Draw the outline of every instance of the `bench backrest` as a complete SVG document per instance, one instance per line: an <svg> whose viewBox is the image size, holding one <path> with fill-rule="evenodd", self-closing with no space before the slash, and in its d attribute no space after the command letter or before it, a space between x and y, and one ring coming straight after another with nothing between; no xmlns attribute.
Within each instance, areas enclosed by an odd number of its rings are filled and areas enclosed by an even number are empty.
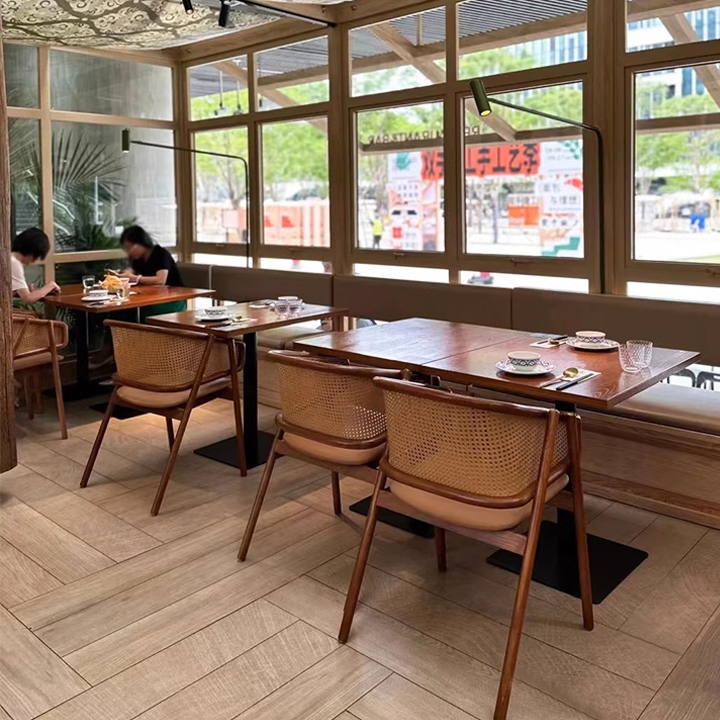
<svg viewBox="0 0 720 720"><path fill-rule="evenodd" d="M647 339L662 347L697 351L701 353L701 362L708 364L720 364L720 306L709 304L646 299L607 295L574 293L518 288L513 291L512 312L512 325L514 329L540 332L571 334L579 330L602 330L611 338L621 342L631 339Z"/></svg>
<svg viewBox="0 0 720 720"><path fill-rule="evenodd" d="M212 289L216 290L219 299L239 302L263 299L272 299L284 295L296 295L309 303L325 305L333 305L332 288L332 276L328 274L310 273L301 272L214 266L212 270Z"/></svg>
<svg viewBox="0 0 720 720"><path fill-rule="evenodd" d="M208 289L212 288L211 282L211 278L213 267L212 265L192 263L178 263L178 268L185 287Z"/></svg>
<svg viewBox="0 0 720 720"><path fill-rule="evenodd" d="M390 321L414 317L418 317L507 328L511 326L511 303L512 291L504 288L452 285L447 284L345 276L335 276L334 281L334 305L348 308L350 317Z"/></svg>

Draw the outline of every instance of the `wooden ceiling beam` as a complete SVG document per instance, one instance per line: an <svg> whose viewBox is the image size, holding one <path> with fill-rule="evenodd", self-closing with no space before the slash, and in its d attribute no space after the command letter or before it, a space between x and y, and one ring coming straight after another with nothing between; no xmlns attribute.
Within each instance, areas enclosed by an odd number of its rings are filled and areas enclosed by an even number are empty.
<svg viewBox="0 0 720 720"><path fill-rule="evenodd" d="M247 87L249 79L247 70L240 67L231 60L227 60L214 63L215 67L222 72ZM293 107L301 104L294 100L281 91L273 89L263 89L258 91L266 98L280 107ZM325 134L327 134L327 121L319 118L311 118L306 120L310 124L318 128Z"/></svg>
<svg viewBox="0 0 720 720"><path fill-rule="evenodd" d="M668 15L661 20L676 44L684 44L702 41L695 29L689 22L684 14ZM694 66L695 73L705 86L709 94L720 109L720 71L716 64Z"/></svg>

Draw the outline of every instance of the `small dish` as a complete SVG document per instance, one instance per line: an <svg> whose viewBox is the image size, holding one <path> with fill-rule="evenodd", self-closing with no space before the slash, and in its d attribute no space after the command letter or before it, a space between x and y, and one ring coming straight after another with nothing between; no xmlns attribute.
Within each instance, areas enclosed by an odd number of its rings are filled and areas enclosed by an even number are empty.
<svg viewBox="0 0 720 720"><path fill-rule="evenodd" d="M555 365L542 360L532 367L519 367L512 365L509 361L506 360L497 362L495 367L502 372L513 375L522 376L539 376L554 372L557 369Z"/></svg>
<svg viewBox="0 0 720 720"><path fill-rule="evenodd" d="M81 298L82 302L90 303L100 302L104 302L112 298L108 292L98 293L92 291L87 295Z"/></svg>
<svg viewBox="0 0 720 720"><path fill-rule="evenodd" d="M195 317L196 321L203 322L219 322L226 321L232 319L228 311L220 313L217 312L208 314L206 310L200 310L196 312Z"/></svg>
<svg viewBox="0 0 720 720"><path fill-rule="evenodd" d="M566 342L567 346L577 350L595 352L605 352L617 350L619 343L613 340L605 339L603 343L587 343L576 337L569 337Z"/></svg>

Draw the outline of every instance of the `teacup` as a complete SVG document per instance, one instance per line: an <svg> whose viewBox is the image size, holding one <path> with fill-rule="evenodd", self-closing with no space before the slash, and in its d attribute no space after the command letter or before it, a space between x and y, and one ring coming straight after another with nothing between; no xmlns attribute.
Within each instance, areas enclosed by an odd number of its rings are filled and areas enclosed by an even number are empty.
<svg viewBox="0 0 720 720"><path fill-rule="evenodd" d="M517 352L509 352L507 358L507 363L515 369L523 371L536 369L539 365L541 360L541 355L533 352L519 351Z"/></svg>
<svg viewBox="0 0 720 720"><path fill-rule="evenodd" d="M575 336L580 343L588 345L603 345L606 341L606 334L598 331L578 331Z"/></svg>
<svg viewBox="0 0 720 720"><path fill-rule="evenodd" d="M205 315L210 318L217 317L224 317L227 313L227 309L222 306L213 306L205 309Z"/></svg>
<svg viewBox="0 0 720 720"><path fill-rule="evenodd" d="M108 291L104 288L100 288L94 289L89 290L87 294L89 298L98 297L104 297L108 295Z"/></svg>

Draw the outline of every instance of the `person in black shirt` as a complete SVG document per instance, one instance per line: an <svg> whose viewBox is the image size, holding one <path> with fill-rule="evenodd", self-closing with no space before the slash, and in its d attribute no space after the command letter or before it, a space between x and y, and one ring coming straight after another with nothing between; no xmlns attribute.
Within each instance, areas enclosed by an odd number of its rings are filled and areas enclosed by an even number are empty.
<svg viewBox="0 0 720 720"><path fill-rule="evenodd" d="M184 287L176 262L171 254L163 247L155 243L147 232L141 226L131 226L124 229L119 240L129 257L131 269L120 273L122 277L128 277L132 281L136 281L142 285L166 285L176 287Z"/></svg>
<svg viewBox="0 0 720 720"><path fill-rule="evenodd" d="M185 287L178 268L173 256L163 247L155 243L145 229L137 225L133 225L124 229L120 238L120 242L130 261L130 268L120 273L120 277L127 277L132 281L136 281L140 286L151 285L165 285L175 287ZM161 304L141 309L141 316L143 320L149 316L183 311L187 309L187 301L181 300Z"/></svg>

